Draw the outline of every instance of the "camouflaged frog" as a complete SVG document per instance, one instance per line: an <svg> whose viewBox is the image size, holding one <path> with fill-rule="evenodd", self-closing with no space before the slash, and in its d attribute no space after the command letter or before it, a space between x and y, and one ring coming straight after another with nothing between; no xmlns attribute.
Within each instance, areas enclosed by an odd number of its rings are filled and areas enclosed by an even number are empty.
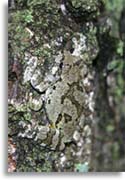
<svg viewBox="0 0 125 180"><path fill-rule="evenodd" d="M46 100L45 106L47 114L51 124L56 130L55 137L60 135L62 141L61 143L71 142L73 139L73 135L78 126L82 116L83 116L83 111L85 102L84 100L84 96L83 79L86 72L87 71L84 71L85 67L82 59L79 58L74 56L69 52L65 50L64 54L64 58L62 68L61 78L60 81L56 82L53 86L47 89L46 94L47 99ZM62 148L64 147L64 144L61 144Z"/></svg>
<svg viewBox="0 0 125 180"><path fill-rule="evenodd" d="M36 112L41 110L45 115L45 119L42 115L41 119L42 127L41 125L37 127L38 131L35 140L40 140L42 146L46 146L54 150L56 149L62 150L65 148L65 144L68 143L74 142L74 138L77 143L79 138L74 136L74 134L83 139L82 133L84 128L84 121L90 117L85 117L86 115L92 117L93 105L93 92L90 91L94 88L91 87L93 78L94 76L88 70L90 69L93 59L97 56L98 52L96 37L92 34L93 39L94 43L90 43L91 33L85 36L81 33L75 33L71 40L73 48L73 51L71 52L65 48L62 52L58 52L58 56L55 56L54 60L49 69L47 69L44 63L40 66L37 65L38 61L35 57L29 58L28 65L24 74L24 83L29 81L36 93L40 94L40 99L36 97L36 101L31 95L30 100L31 109ZM44 127L46 125L47 129Z"/></svg>

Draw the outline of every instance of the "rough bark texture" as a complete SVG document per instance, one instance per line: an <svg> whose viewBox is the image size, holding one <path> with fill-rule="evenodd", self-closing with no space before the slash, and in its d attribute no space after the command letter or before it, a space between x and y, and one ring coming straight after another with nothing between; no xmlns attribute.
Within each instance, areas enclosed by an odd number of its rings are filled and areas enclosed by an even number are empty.
<svg viewBox="0 0 125 180"><path fill-rule="evenodd" d="M23 0L13 1L9 1L9 71L8 84L9 90L8 95L9 127L9 172L49 172L53 171L60 172L84 172L100 170L98 164L99 157L103 157L103 165L105 157L101 149L105 143L102 140L98 141L96 136L102 137L107 134L103 127L108 123L109 118L113 118L114 114L109 103L107 88L107 73L106 68L113 56L116 48L115 44L116 40L109 35L110 28L110 24L105 15L104 3L103 0L46 0L35 0L27 1ZM107 169L101 165L101 171ZM103 125L103 119L105 119L105 123ZM95 155L96 149L98 153Z"/></svg>

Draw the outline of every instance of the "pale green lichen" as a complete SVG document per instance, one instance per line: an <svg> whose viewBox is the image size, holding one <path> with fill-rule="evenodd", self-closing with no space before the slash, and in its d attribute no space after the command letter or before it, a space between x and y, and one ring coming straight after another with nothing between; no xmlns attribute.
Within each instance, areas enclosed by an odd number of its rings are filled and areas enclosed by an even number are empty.
<svg viewBox="0 0 125 180"><path fill-rule="evenodd" d="M79 172L83 173L88 172L89 168L89 166L87 162L83 163L85 164L76 164L75 166L76 168L74 169L78 172Z"/></svg>

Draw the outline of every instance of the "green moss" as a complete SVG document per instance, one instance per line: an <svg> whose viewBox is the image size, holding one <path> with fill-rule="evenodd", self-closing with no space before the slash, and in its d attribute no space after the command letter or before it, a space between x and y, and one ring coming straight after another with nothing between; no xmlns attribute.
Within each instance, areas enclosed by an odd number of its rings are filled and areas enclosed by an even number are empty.
<svg viewBox="0 0 125 180"><path fill-rule="evenodd" d="M96 0L78 0L80 1L74 0L69 0L69 8L72 13L72 15L73 13L75 17L78 18L78 17L83 19L84 21L88 20L86 21L91 21L92 19L97 18L100 14L100 7L102 7L103 1L101 0L100 1ZM68 3L67 1L67 5L68 7Z"/></svg>
<svg viewBox="0 0 125 180"><path fill-rule="evenodd" d="M88 11L92 11L97 10L98 6L96 5L98 5L98 1L96 0L78 0L80 1L76 0L71 0L72 4L73 7L76 8L82 8L84 10Z"/></svg>
<svg viewBox="0 0 125 180"><path fill-rule="evenodd" d="M24 156L23 153L19 155L19 156L17 164L17 171L22 172L51 172L52 170L52 162L48 159L54 160L56 156L53 152L49 153L49 154L44 150L39 146L41 145L35 144L32 141L33 140L23 140L23 143L22 140L19 142L18 143L18 148L23 152L24 152ZM34 146L35 145L35 148Z"/></svg>

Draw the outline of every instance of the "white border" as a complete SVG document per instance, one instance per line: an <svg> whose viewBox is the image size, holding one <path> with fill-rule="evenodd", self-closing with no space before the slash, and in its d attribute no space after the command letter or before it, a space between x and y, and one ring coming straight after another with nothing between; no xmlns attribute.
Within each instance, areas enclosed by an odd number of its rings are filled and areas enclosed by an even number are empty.
<svg viewBox="0 0 125 180"><path fill-rule="evenodd" d="M47 174L29 173L19 173L7 174L6 168L7 168L7 121L7 73L8 65L7 60L8 62L7 55L7 15L7 7L8 1L6 0L0 0L0 47L0 179L20 179L27 180L27 178L37 178L56 179L64 179L62 178L69 179L69 178L76 179L95 179L112 179L114 180L119 178L120 179L125 179L125 173L95 173L83 174L79 174L69 173L71 174L63 173L51 173Z"/></svg>

